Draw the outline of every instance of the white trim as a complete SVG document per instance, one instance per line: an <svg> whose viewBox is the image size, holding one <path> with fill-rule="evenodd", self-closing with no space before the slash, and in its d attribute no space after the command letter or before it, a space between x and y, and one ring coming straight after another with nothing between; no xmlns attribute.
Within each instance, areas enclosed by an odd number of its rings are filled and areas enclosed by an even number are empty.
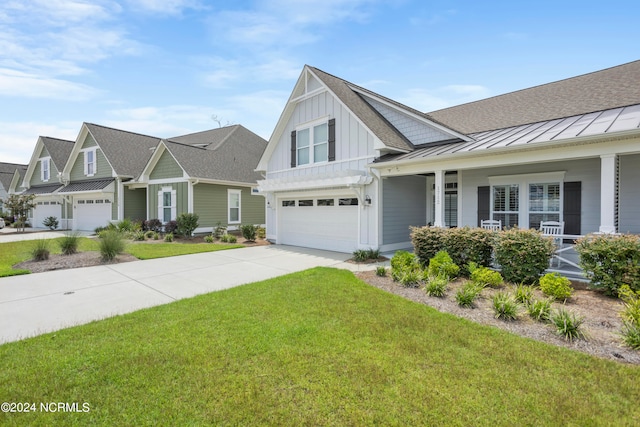
<svg viewBox="0 0 640 427"><path fill-rule="evenodd" d="M158 198L158 218L165 224L164 217L164 208L171 208L170 221L176 219L177 213L176 202L177 204L176 191L173 187L169 187L165 186L160 189L157 194ZM171 201L170 206L164 206L164 194L169 192L171 193Z"/></svg>
<svg viewBox="0 0 640 427"><path fill-rule="evenodd" d="M377 157L374 155L370 155L368 156L363 156L355 158L351 158L347 159L328 162L300 165L293 168L289 168L267 172L267 176L275 174L286 172L295 172L296 170L300 170L309 168L327 166L329 163L331 166L344 163L348 163L356 161L365 160L372 160Z"/></svg>
<svg viewBox="0 0 640 427"><path fill-rule="evenodd" d="M328 90L320 80L318 80L323 86L319 88L315 89L310 92L307 91L307 82L305 79L305 93L302 95L297 97L290 100L289 103L298 103L304 100L311 98L320 94L324 92L327 92Z"/></svg>
<svg viewBox="0 0 640 427"><path fill-rule="evenodd" d="M565 177L566 171L558 171L554 172L525 174L507 175L493 176L489 176L488 179L490 185L505 185L523 182L528 182L534 181L537 183L542 183L563 182Z"/></svg>
<svg viewBox="0 0 640 427"><path fill-rule="evenodd" d="M242 190L234 189L227 189L228 196L227 199L228 224L240 224L242 220L242 214L241 216L242 210L241 208L242 204ZM231 209L236 207L231 207L231 199L232 195L238 195L238 207L237 205L238 213L238 220L232 221L231 216Z"/></svg>
<svg viewBox="0 0 640 427"><path fill-rule="evenodd" d="M51 178L51 157L42 157L44 158L40 158L41 176L41 181L44 182L48 182ZM47 168L46 169L48 177L45 180L44 173L45 170L44 165L46 161Z"/></svg>
<svg viewBox="0 0 640 427"><path fill-rule="evenodd" d="M615 220L615 200L617 184L616 181L616 170L617 154L601 155L600 201L600 221L599 232L604 233L616 233Z"/></svg>
<svg viewBox="0 0 640 427"><path fill-rule="evenodd" d="M79 151L83 153L84 175L88 177L92 177L96 175L98 167L97 162L97 147L93 146L88 148L86 148ZM93 161L90 163L93 165L93 169L92 173L89 173L89 168L88 153L93 153Z"/></svg>
<svg viewBox="0 0 640 427"><path fill-rule="evenodd" d="M331 119L331 115L325 115L325 116L318 118L305 122L296 124L295 128L293 129L297 131L307 129L307 128L326 123Z"/></svg>

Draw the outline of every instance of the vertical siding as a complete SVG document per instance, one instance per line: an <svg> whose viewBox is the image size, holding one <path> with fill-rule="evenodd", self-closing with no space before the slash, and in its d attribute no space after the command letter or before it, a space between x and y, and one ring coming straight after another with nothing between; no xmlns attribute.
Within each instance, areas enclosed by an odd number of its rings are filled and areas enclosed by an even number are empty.
<svg viewBox="0 0 640 427"><path fill-rule="evenodd" d="M170 153L166 149L161 156L159 160L152 171L150 175L150 179L156 179L179 178L183 177L183 170L178 164Z"/></svg>
<svg viewBox="0 0 640 427"><path fill-rule="evenodd" d="M241 190L241 224L265 224L265 197L251 194L250 188L242 187L230 187L221 185L209 184L198 184L194 186L194 212L199 215L199 227L215 227L219 221L223 225L228 225L228 189L236 189Z"/></svg>
<svg viewBox="0 0 640 427"><path fill-rule="evenodd" d="M146 204L147 190L143 188L132 190L126 187L125 187L123 191L124 217L127 218L137 220L146 220Z"/></svg>
<svg viewBox="0 0 640 427"><path fill-rule="evenodd" d="M620 185L619 192L619 224L618 231L622 233L629 233L640 234L640 184L640 168L637 167L640 165L640 154L621 156L619 166L620 167L619 178Z"/></svg>
<svg viewBox="0 0 640 427"><path fill-rule="evenodd" d="M149 215L150 219L158 218L158 192L165 187L170 187L176 191L176 216L188 212L188 182L175 182L177 183L157 184L150 184L147 196L149 207Z"/></svg>
<svg viewBox="0 0 640 427"><path fill-rule="evenodd" d="M383 200L383 215L382 219L383 227L383 233L382 240L385 245L410 241L410 226L422 226L426 225L426 177L420 176L406 176L404 177L396 177L384 179L382 184Z"/></svg>

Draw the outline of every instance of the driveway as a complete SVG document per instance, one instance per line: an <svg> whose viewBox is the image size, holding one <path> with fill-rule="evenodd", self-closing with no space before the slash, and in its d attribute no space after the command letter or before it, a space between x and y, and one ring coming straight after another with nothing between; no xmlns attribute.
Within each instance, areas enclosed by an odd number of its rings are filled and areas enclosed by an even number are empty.
<svg viewBox="0 0 640 427"><path fill-rule="evenodd" d="M376 265L359 265L344 262L352 255L340 253L278 245L270 245L125 263L0 278L0 343L9 342L89 322L210 292L229 288L319 266L327 266L352 270L374 269Z"/></svg>

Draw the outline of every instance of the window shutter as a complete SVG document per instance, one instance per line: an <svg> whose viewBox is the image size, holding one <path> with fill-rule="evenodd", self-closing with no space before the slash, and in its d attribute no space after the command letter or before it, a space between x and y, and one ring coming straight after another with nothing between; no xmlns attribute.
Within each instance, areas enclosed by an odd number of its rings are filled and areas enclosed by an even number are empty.
<svg viewBox="0 0 640 427"><path fill-rule="evenodd" d="M297 151L296 142L296 132L295 130L291 132L291 167L294 168L296 167L296 155Z"/></svg>
<svg viewBox="0 0 640 427"><path fill-rule="evenodd" d="M335 119L330 119L328 123L328 161L335 161Z"/></svg>
<svg viewBox="0 0 640 427"><path fill-rule="evenodd" d="M163 207L163 192L161 189L158 193L158 217L156 217L160 219L160 221L164 222Z"/></svg>
<svg viewBox="0 0 640 427"><path fill-rule="evenodd" d="M84 166L84 174L85 176L88 175L88 163L87 152L85 151L83 152Z"/></svg>
<svg viewBox="0 0 640 427"><path fill-rule="evenodd" d="M481 221L484 220L490 219L490 187L488 186L477 187L478 208L477 213L477 224L478 228L481 224Z"/></svg>
<svg viewBox="0 0 640 427"><path fill-rule="evenodd" d="M581 235L581 182L564 182L563 209L563 220L565 223L564 233L566 234Z"/></svg>

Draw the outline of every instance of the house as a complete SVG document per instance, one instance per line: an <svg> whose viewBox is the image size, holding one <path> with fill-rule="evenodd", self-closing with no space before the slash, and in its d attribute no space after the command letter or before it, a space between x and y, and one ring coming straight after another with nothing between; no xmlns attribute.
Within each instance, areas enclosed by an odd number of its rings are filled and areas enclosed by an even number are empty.
<svg viewBox="0 0 640 427"><path fill-rule="evenodd" d="M267 237L277 243L348 252L361 248L378 248L385 251L411 247L409 226L478 226L483 219L498 219L506 227L537 228L542 220L565 221L565 234L580 235L596 232L640 233L640 97L640 60L600 71L433 112L424 113L310 66L304 67L257 168L267 175L257 186L267 199Z"/></svg>
<svg viewBox="0 0 640 427"><path fill-rule="evenodd" d="M8 197L13 184L15 186L15 181L25 174L27 165L10 163L0 163L0 214L5 213L6 209L3 208L3 201Z"/></svg>
<svg viewBox="0 0 640 427"><path fill-rule="evenodd" d="M219 225L234 229L243 224L265 224L265 198L257 193L257 180L262 177L254 170L268 142L239 124L206 131L162 140L154 151L152 156L136 182L128 185L129 190L134 191L144 188L148 192L147 209L147 218L159 218L164 223L184 212L193 212L199 214L199 226L196 232L209 232Z"/></svg>

